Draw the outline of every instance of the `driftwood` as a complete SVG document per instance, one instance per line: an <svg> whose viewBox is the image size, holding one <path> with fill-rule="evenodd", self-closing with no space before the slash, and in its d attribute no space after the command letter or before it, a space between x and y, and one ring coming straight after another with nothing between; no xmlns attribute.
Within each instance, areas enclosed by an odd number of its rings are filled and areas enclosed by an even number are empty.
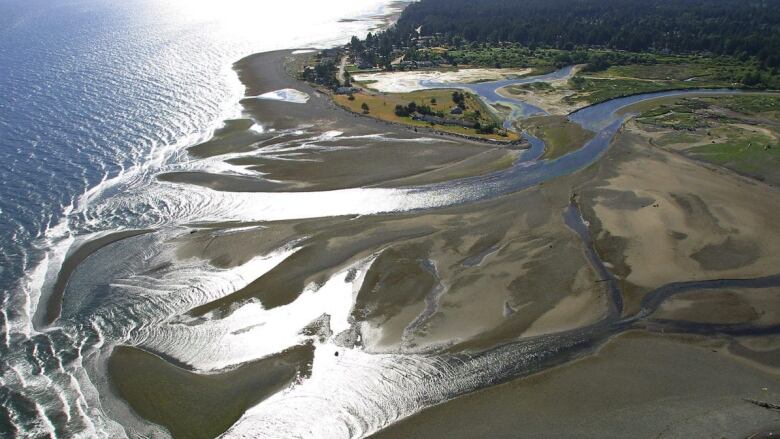
<svg viewBox="0 0 780 439"><path fill-rule="evenodd" d="M743 398L743 400L750 403L766 409L780 411L780 405L767 402L758 400Z"/></svg>

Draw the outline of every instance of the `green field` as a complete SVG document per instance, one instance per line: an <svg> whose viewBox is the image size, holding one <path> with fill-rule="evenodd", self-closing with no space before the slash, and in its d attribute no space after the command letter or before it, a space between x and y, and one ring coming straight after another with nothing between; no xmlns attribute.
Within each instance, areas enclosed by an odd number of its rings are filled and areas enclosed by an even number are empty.
<svg viewBox="0 0 780 439"><path fill-rule="evenodd" d="M724 166L744 174L760 177L767 168L780 168L780 145L771 137L759 135L747 137L732 139L724 143L700 146L692 148L688 151L692 156L709 162Z"/></svg>
<svg viewBox="0 0 780 439"><path fill-rule="evenodd" d="M641 113L635 118L640 129L646 130L656 146L680 152L690 157L719 165L772 184L780 184L780 104L780 95L750 94L735 96L703 96L699 97L666 99L652 103L648 102L636 107Z"/></svg>
<svg viewBox="0 0 780 439"><path fill-rule="evenodd" d="M435 128L439 131L500 141L514 141L519 139L518 135L512 132L489 134L478 133L476 129L453 125L431 125L430 123L396 115L395 110L396 105L406 105L413 101L418 105L428 105L435 111L442 111L446 117L453 118L457 117L449 114L449 110L453 107L452 94L453 90L445 89L431 89L405 93L379 93L361 92L353 94L353 100L346 95L334 95L334 102L351 111L385 121L417 127ZM465 93L465 105L464 116L472 115L478 111L480 115L477 119L482 124L494 123L500 127L500 122L479 98L469 93ZM363 110L363 103L369 107L368 113Z"/></svg>
<svg viewBox="0 0 780 439"><path fill-rule="evenodd" d="M741 88L745 86L740 82L747 72L751 70L751 66L740 63L731 58L715 58L668 56L656 56L652 63L611 66L605 70L594 72L582 72L570 81L570 86L578 92L569 98L570 102L579 102L596 103L622 96L666 90L697 88Z"/></svg>
<svg viewBox="0 0 780 439"><path fill-rule="evenodd" d="M538 117L530 118L523 122L522 127L545 142L545 149L543 158L548 159L554 159L580 148L589 140L593 137L593 133L570 121L565 116L542 116Z"/></svg>

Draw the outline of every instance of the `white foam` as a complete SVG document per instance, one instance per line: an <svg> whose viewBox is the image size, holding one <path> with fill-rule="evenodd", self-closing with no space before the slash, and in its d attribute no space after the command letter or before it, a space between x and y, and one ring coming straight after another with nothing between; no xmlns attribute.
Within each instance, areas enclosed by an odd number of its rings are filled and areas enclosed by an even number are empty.
<svg viewBox="0 0 780 439"><path fill-rule="evenodd" d="M247 97L251 98L281 101L302 104L307 103L309 99L309 95L296 89L288 88L274 91L255 96Z"/></svg>

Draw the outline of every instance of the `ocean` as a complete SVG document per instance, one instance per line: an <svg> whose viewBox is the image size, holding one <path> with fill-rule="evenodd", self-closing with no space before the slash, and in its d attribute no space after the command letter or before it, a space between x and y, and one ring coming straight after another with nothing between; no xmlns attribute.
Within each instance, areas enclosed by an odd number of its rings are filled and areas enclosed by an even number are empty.
<svg viewBox="0 0 780 439"><path fill-rule="evenodd" d="M66 252L74 242L121 229L170 226L208 211L204 199L196 207L180 204L162 194L145 190L156 174L186 160L186 147L209 137L222 120L240 115L238 100L244 91L231 67L234 61L253 52L299 47L327 47L364 34L382 23L379 17L389 13L388 1L373 0L320 2L300 0L282 2L182 0L4 0L0 8L0 250L0 435L115 436L125 433L102 409L102 400L84 369L87 355L113 337L106 327L120 328L120 324L96 313L83 318L72 314L65 325L43 330L32 322L41 292L50 287Z"/></svg>

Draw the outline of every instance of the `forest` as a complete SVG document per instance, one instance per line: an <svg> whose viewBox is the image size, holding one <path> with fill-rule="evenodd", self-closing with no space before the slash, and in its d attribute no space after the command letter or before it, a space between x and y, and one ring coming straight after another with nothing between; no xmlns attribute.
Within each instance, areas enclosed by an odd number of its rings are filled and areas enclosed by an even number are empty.
<svg viewBox="0 0 780 439"><path fill-rule="evenodd" d="M457 48L468 43L517 43L532 49L539 47L569 50L580 48L602 48L638 52L727 55L745 61L755 61L761 70L777 70L780 66L780 0L738 1L734 0L511 0L422 0L407 6L395 26L380 34L369 37L365 44L380 54L396 47L411 47L415 38L434 37L448 46Z"/></svg>

